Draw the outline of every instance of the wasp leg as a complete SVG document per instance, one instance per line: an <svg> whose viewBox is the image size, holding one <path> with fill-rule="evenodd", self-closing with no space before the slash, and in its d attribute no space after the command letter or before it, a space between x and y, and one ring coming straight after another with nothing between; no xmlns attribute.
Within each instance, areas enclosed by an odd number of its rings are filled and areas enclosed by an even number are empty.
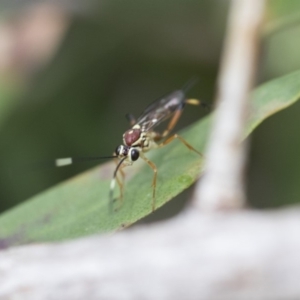
<svg viewBox="0 0 300 300"><path fill-rule="evenodd" d="M129 113L125 115L126 118L129 122L131 126L135 125L136 121L135 117L131 114Z"/></svg>
<svg viewBox="0 0 300 300"><path fill-rule="evenodd" d="M196 99L187 99L183 104L181 108L180 108L176 111L175 111L174 115L170 121L168 125L166 130L165 130L161 136L162 138L167 136L175 126L177 123L182 113L184 106L184 104L199 105L200 103L200 101Z"/></svg>
<svg viewBox="0 0 300 300"><path fill-rule="evenodd" d="M123 171L122 174L123 172L122 177L120 180L118 176L116 176L116 180L120 190L120 194L119 198L121 201L122 203L123 199L123 184L125 175L123 175L124 173Z"/></svg>
<svg viewBox="0 0 300 300"><path fill-rule="evenodd" d="M199 105L203 102L199 101L201 100L195 99L191 98L193 99L188 99L184 102L191 105Z"/></svg>
<svg viewBox="0 0 300 300"><path fill-rule="evenodd" d="M202 157L203 157L203 154L197 150L187 142L187 141L177 134L175 134L173 135L160 144L159 143L158 148L164 147L166 145L170 143L175 139L177 139L183 143L188 149L193 151L198 154Z"/></svg>
<svg viewBox="0 0 300 300"><path fill-rule="evenodd" d="M163 132L161 136L162 138L167 136L175 126L177 123L181 115L183 110L182 109L178 109L180 110L177 110L169 123L166 130Z"/></svg>
<svg viewBox="0 0 300 300"><path fill-rule="evenodd" d="M155 209L156 203L156 187L157 173L157 169L155 164L143 155L140 155L140 156L152 169L154 173L152 183L153 192L152 197L152 213Z"/></svg>
<svg viewBox="0 0 300 300"><path fill-rule="evenodd" d="M120 191L120 196L117 198L112 198L111 201L111 205L118 200L120 200L120 202L118 206L114 211L116 211L122 206L123 202L123 190L125 175L125 173L121 167L119 170L119 172L121 175L121 180L118 176L118 174L116 174L116 181L119 187ZM116 165L118 164L118 160L115 159L114 162L115 160ZM111 191L111 194L113 194L113 191Z"/></svg>
<svg viewBox="0 0 300 300"><path fill-rule="evenodd" d="M204 101L201 101L197 99L188 99L184 102L191 105L200 105L204 108L206 109L210 109L211 107L211 105Z"/></svg>

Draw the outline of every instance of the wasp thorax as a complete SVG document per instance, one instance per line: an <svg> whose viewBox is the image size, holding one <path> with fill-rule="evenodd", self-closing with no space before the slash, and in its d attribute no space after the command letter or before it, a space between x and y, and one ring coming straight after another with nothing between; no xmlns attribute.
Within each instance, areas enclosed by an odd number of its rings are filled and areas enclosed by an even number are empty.
<svg viewBox="0 0 300 300"><path fill-rule="evenodd" d="M131 129L125 132L123 136L124 144L128 145L126 146L130 146L132 145L137 141L139 140L141 134L141 130L139 129L134 129L136 128L132 129Z"/></svg>

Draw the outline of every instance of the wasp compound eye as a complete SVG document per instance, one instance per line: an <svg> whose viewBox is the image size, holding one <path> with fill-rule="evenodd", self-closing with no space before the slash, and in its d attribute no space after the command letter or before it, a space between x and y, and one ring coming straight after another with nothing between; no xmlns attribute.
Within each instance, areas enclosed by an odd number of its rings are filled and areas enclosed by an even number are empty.
<svg viewBox="0 0 300 300"><path fill-rule="evenodd" d="M132 161L136 161L139 157L139 151L136 149L132 149L130 154L131 158Z"/></svg>
<svg viewBox="0 0 300 300"><path fill-rule="evenodd" d="M122 148L122 146L118 146L115 150L116 155L120 156L119 155L121 154L123 146Z"/></svg>

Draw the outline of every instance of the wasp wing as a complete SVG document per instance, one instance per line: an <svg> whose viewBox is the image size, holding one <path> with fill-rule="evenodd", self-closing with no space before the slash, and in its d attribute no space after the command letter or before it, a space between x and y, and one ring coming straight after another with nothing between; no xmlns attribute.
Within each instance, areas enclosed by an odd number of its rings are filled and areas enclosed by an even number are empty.
<svg viewBox="0 0 300 300"><path fill-rule="evenodd" d="M146 132L153 128L165 120L171 117L175 111L182 109L184 107L186 98L185 94L182 90L178 90L171 93L157 100L148 106L145 110L137 120L136 124L140 125L142 131Z"/></svg>

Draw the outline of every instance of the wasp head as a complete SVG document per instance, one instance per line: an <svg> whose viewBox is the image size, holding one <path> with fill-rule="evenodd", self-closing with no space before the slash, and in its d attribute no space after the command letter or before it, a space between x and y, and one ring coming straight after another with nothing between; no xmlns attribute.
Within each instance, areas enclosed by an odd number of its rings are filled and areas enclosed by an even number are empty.
<svg viewBox="0 0 300 300"><path fill-rule="evenodd" d="M136 161L139 157L139 150L133 147L130 147L125 145L121 145L116 148L115 152L118 157L121 158L127 157L130 162Z"/></svg>

